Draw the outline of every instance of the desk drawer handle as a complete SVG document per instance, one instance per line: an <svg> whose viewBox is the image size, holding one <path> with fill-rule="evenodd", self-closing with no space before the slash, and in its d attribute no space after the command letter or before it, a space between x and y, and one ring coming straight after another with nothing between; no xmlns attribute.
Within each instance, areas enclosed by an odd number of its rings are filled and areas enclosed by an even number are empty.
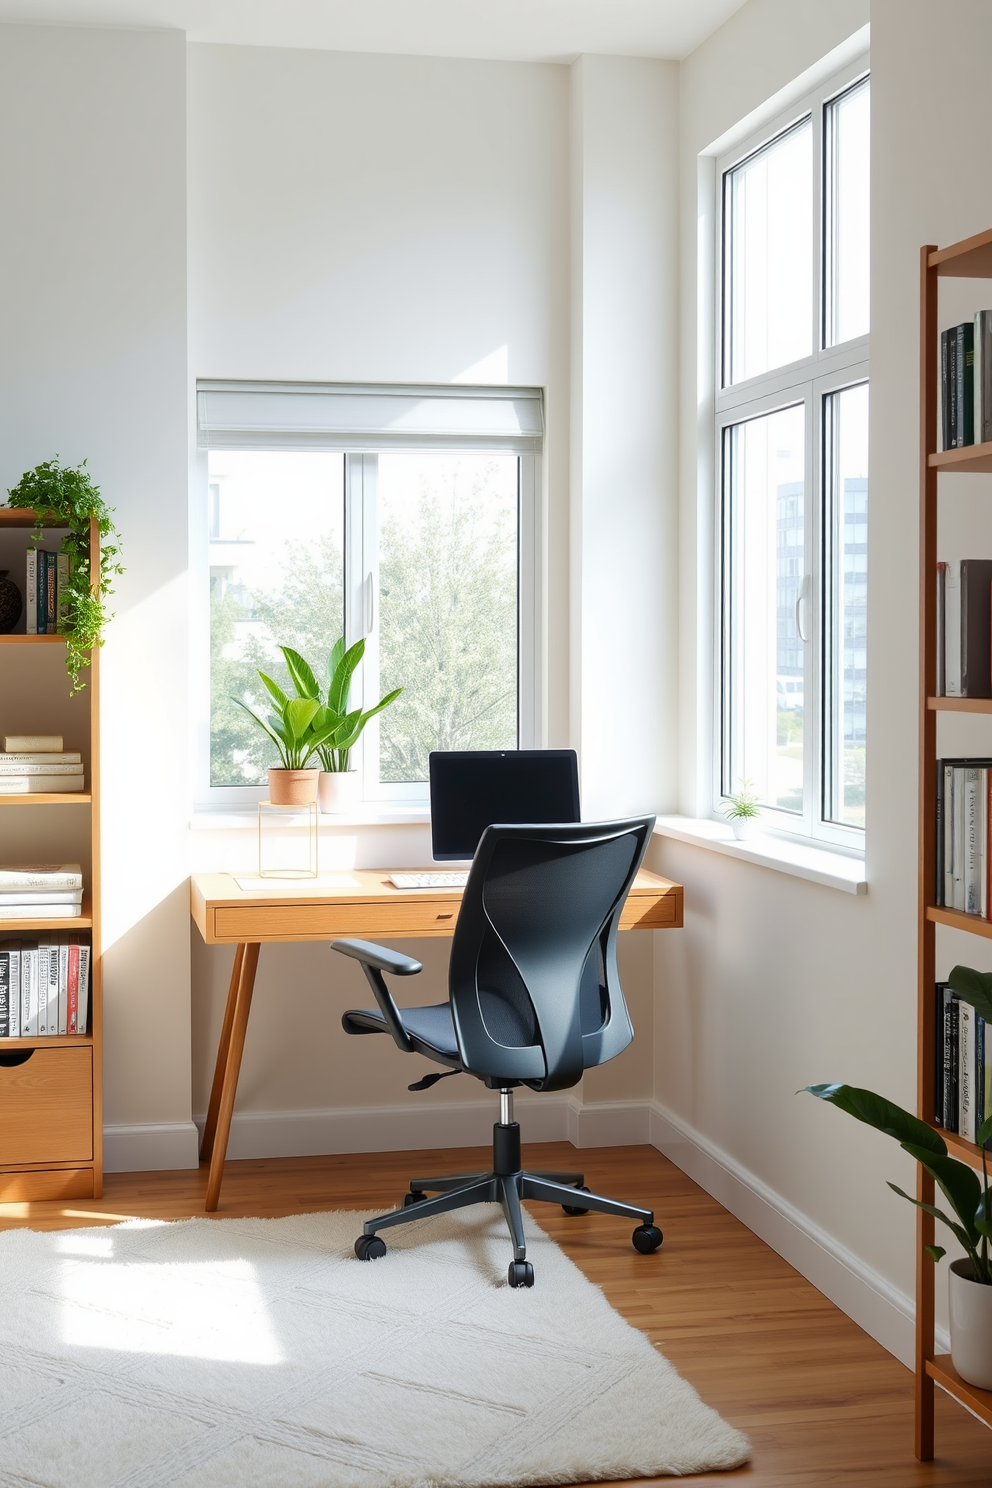
<svg viewBox="0 0 992 1488"><path fill-rule="evenodd" d="M31 1058L35 1051L34 1049L26 1049L0 1053L0 1068L14 1068L23 1065Z"/></svg>
<svg viewBox="0 0 992 1488"><path fill-rule="evenodd" d="M449 912L445 913L439 913L436 915L436 919L441 920L445 920L453 918L453 912Z"/></svg>

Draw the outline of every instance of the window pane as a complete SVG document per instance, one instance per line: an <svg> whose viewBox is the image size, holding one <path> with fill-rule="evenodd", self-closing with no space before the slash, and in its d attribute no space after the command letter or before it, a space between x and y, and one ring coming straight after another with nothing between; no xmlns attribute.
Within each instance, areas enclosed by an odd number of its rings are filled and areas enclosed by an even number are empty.
<svg viewBox="0 0 992 1488"><path fill-rule="evenodd" d="M826 345L834 345L869 332L870 89L867 79L825 107L826 174L825 205L826 220Z"/></svg>
<svg viewBox="0 0 992 1488"><path fill-rule="evenodd" d="M733 384L813 354L813 182L812 125L808 118L727 174L725 188L725 266L724 381Z"/></svg>
<svg viewBox="0 0 992 1488"><path fill-rule="evenodd" d="M322 682L331 645L343 632L342 538L343 532L343 456L331 453L212 451L209 456L208 521L210 580L210 785L264 784L266 767L278 763L275 746L231 698L237 697L265 715L269 698L256 673L259 667L292 692L279 644L302 653Z"/></svg>
<svg viewBox="0 0 992 1488"><path fill-rule="evenodd" d="M828 819L863 829L865 821L868 439L868 385L864 383L829 396L824 402L828 503L827 522L829 542L828 620L825 691L828 698L826 796L824 811Z"/></svg>
<svg viewBox="0 0 992 1488"><path fill-rule="evenodd" d="M427 780L430 750L517 748L517 688L518 460L515 455L382 452L378 461L379 574L380 582L379 658L381 694L403 685L402 696L380 716L380 777L383 782L418 782Z"/></svg>
<svg viewBox="0 0 992 1488"><path fill-rule="evenodd" d="M735 790L742 779L752 782L763 804L801 814L804 803L804 646L797 629L797 605L805 593L805 409L800 405L730 427L725 435L724 616L725 706L724 793Z"/></svg>

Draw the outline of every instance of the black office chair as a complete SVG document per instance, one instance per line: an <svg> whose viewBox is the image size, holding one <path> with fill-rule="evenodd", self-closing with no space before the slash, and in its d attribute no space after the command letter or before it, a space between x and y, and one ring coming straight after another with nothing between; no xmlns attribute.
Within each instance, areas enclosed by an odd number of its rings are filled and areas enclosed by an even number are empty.
<svg viewBox="0 0 992 1488"><path fill-rule="evenodd" d="M655 1252L664 1239L651 1211L588 1192L579 1173L522 1172L519 1125L513 1120L512 1090L521 1084L540 1092L574 1087L585 1070L617 1056L634 1036L616 970L616 937L621 911L653 829L653 816L599 824L493 825L483 833L470 871L453 938L449 966L449 1002L429 1007L397 1008L381 973L418 974L422 964L394 951L360 940L335 941L332 948L359 961L374 993L378 1008L349 1010L342 1019L347 1034L390 1033L401 1051L421 1053L454 1073L469 1073L500 1092L500 1120L494 1125L493 1166L489 1172L412 1180L402 1208L367 1222L354 1248L360 1260L373 1260L387 1249L377 1231L481 1202L500 1202L515 1248L507 1279L512 1287L533 1285L533 1266L527 1261L520 1200L535 1199L561 1204L568 1215L595 1211L638 1219L632 1242L641 1253ZM445 1075L433 1073L409 1088L425 1088Z"/></svg>

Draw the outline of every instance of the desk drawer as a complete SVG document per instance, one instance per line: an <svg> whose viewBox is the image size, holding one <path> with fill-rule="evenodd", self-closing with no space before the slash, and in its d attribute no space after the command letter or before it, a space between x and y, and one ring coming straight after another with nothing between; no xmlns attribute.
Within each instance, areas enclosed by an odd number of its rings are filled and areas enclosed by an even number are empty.
<svg viewBox="0 0 992 1488"><path fill-rule="evenodd" d="M635 928L674 928L682 925L682 894L673 892L659 896L630 893L621 914L620 927L623 931Z"/></svg>
<svg viewBox="0 0 992 1488"><path fill-rule="evenodd" d="M89 1045L81 1048L35 1049L24 1063L12 1067L0 1065L0 1164L67 1163L91 1161L93 1156L92 1109L93 1092L92 1050Z"/></svg>
<svg viewBox="0 0 992 1488"><path fill-rule="evenodd" d="M240 906L219 906L214 912L214 934L217 941L283 941L348 937L376 939L405 936L450 934L456 922L460 901L454 897L449 903L391 899L345 904L303 904Z"/></svg>

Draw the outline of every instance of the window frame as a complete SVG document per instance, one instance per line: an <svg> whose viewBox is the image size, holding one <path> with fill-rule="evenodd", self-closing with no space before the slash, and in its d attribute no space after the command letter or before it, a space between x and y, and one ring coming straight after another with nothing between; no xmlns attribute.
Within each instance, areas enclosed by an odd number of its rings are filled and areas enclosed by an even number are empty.
<svg viewBox="0 0 992 1488"><path fill-rule="evenodd" d="M865 829L828 819L828 793L833 744L829 706L836 680L828 676L830 607L833 586L827 566L834 556L829 531L832 515L829 462L826 441L825 400L833 394L869 381L869 334L827 346L829 299L826 282L829 232L826 110L871 75L866 51L715 159L713 368L714 372L713 587L715 602L713 662L713 746L711 750L711 816L722 821L727 803L734 717L733 682L727 647L731 600L728 569L730 482L728 451L731 428L755 418L801 404L805 411L804 548L808 590L805 615L809 638L804 647L803 813L794 813L763 806L763 824L775 833L863 855ZM732 172L807 120L811 120L814 170L812 242L811 355L736 383L725 383L733 355L723 328L730 315L731 233L726 222Z"/></svg>
<svg viewBox="0 0 992 1488"><path fill-rule="evenodd" d="M195 810L214 812L223 809L243 812L268 796L265 785L213 785L210 779L211 713L209 567L209 450L203 447L195 452L191 482L190 571L190 673L193 691L192 770ZM377 451L365 448L341 451L340 446L324 446L328 453L343 454L344 541L343 546L344 631L347 644L366 636L366 657L352 679L351 706L367 706L377 671L378 647L378 535L376 525ZM512 453L518 462L517 599L517 748L541 747L541 639L540 632L542 576L539 453L493 446L492 454ZM428 782L393 783L380 781L378 771L378 717L371 719L352 755L361 777L360 812L428 806ZM252 441L243 446L247 451L284 448ZM464 453L488 453L477 443ZM384 443L381 450L391 452L402 446ZM439 453L454 453L450 445L439 447Z"/></svg>

